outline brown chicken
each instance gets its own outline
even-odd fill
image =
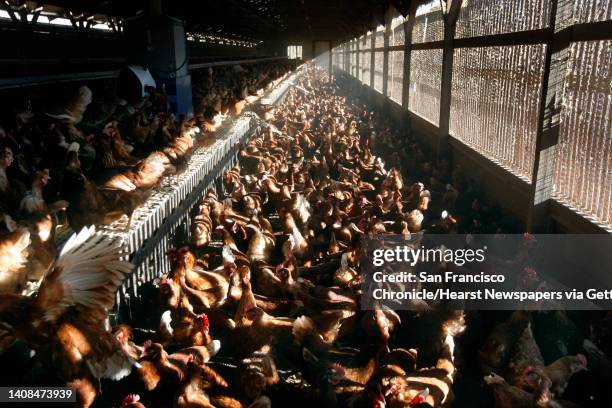
[[[188,362],[187,373],[187,378],[180,384],[174,406],[176,408],[216,408],[211,402],[209,397],[204,390],[206,387],[205,380],[202,374],[202,370],[200,365],[192,359]]]
[[[43,195],[43,190],[50,180],[49,169],[44,169],[37,172],[32,182],[32,188],[21,201],[20,208],[21,212],[26,215],[33,215],[31,214],[43,215],[49,213],[54,214],[61,210],[65,210],[69,203],[61,199],[49,205],[45,201]]]
[[[167,159],[163,153],[159,152],[153,152],[144,159],[140,161],[131,168],[127,170],[114,175],[104,181],[103,186],[106,188],[130,192],[139,189],[148,190],[158,185],[166,171]]]
[[[10,233],[0,236],[0,293],[5,292],[18,292],[22,290],[26,284],[27,278],[25,267],[28,260],[28,251],[27,249],[30,244],[30,233],[27,229],[22,227]]]
[[[131,271],[131,263],[120,261],[121,251],[120,243],[95,234],[95,229],[91,227],[73,235],[64,246],[53,268],[43,281],[36,297],[26,297],[10,294],[0,294],[0,320],[12,327],[16,336],[44,355],[48,355],[52,370],[60,380],[76,389],[78,406],[89,407],[96,398],[99,379],[104,378],[118,380],[128,375],[134,363],[124,351],[115,337],[104,329],[104,322],[115,301],[115,292],[125,274]]]
[[[147,408],[140,401],[140,396],[137,394],[129,394],[123,399],[122,403],[122,407],[125,408]]]
[[[103,189],[98,187],[82,173],[79,160],[75,152],[69,155],[69,161],[63,182],[62,190],[70,204],[67,211],[69,224],[76,231],[86,225],[99,225],[108,224],[126,215],[131,219],[132,212],[147,199],[149,194],[145,191],[139,190],[130,191]]]

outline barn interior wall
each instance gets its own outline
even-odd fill
[[[451,138],[450,143],[450,155],[453,165],[459,165],[464,169],[466,174],[477,175],[477,189],[485,197],[503,210],[507,214],[521,223],[522,228],[526,228],[528,220],[529,204],[529,184],[503,169],[488,159],[459,142]],[[417,115],[404,109],[398,104],[390,101],[385,97],[371,88],[363,85],[352,77],[345,77],[354,82],[350,86],[353,90],[358,89],[363,98],[375,108],[387,110],[398,126],[408,123],[410,131],[426,150],[434,154],[438,141],[438,128],[431,123]],[[553,202],[551,210],[551,217],[554,222],[554,228],[557,232],[574,233],[590,233],[594,234],[605,232],[601,228],[565,206]]]

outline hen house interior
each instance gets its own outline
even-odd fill
[[[110,408],[430,407],[501,408],[530,407],[611,407],[612,365],[612,122],[612,0],[232,0],[208,2],[157,0],[4,0],[0,7],[0,406],[52,406]],[[393,259],[393,249],[402,247],[406,260]]]

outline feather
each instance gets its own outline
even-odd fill
[[[125,275],[131,271],[132,263],[120,260],[122,249],[121,241],[109,239],[96,232],[95,227],[84,227],[79,233],[72,235],[63,248],[56,263],[55,267],[43,283],[38,298],[45,313],[45,320],[50,321],[56,320],[68,306],[78,305],[95,312],[106,311],[114,305],[116,290],[120,285]]]

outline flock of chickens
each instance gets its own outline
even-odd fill
[[[266,88],[271,86],[295,66],[292,62],[279,61],[256,64],[243,68],[237,65],[210,70],[198,77],[193,88],[199,102],[195,116],[189,120],[169,114],[166,94],[150,89],[148,96],[131,103],[109,95],[109,91],[101,87],[94,101],[90,87],[84,86],[62,98],[49,102],[42,96],[32,93],[28,95],[25,111],[11,105],[4,111],[17,110],[17,114],[6,119],[6,128],[0,127],[0,229],[9,234],[7,239],[22,250],[27,249],[30,255],[20,273],[0,275],[0,291],[20,292],[39,280],[52,264],[57,254],[55,242],[56,226],[67,223],[74,231],[80,231],[84,226],[106,224],[127,216],[145,201],[164,176],[180,172],[194,146],[205,146],[214,142],[214,132],[226,118],[236,116],[259,99]],[[228,91],[219,93],[220,86]]]
[[[477,197],[474,183],[459,167],[451,168],[447,162],[432,163],[418,145],[399,130],[383,115],[366,110],[356,96],[347,97],[327,73],[309,65],[283,103],[262,113],[268,127],[246,142],[239,154],[239,165],[222,175],[225,194],[209,190],[193,215],[190,242],[167,251],[172,272],[156,281],[158,297],[146,311],[156,323],[144,328],[141,321],[110,328],[107,317],[117,289],[131,264],[120,260],[121,246],[82,225],[99,224],[107,219],[85,219],[78,225],[69,212],[68,220],[78,231],[64,246],[58,257],[53,257],[35,297],[0,292],[0,319],[3,329],[29,346],[23,353],[36,356],[19,383],[71,386],[77,393],[79,407],[311,407],[393,408],[398,407],[612,407],[606,385],[612,384],[612,315],[605,312],[464,312],[438,303],[422,311],[361,310],[362,278],[359,265],[360,243],[364,234],[387,234],[479,232],[507,233],[502,214]],[[161,152],[167,160],[159,171],[178,171],[179,146],[202,123],[183,121],[169,144],[174,150]],[[117,191],[121,182],[140,192],[149,180],[138,170],[148,158],[108,178],[117,182],[103,191]],[[20,226],[0,239],[0,263],[16,268],[22,251],[14,237]],[[66,154],[69,165],[76,168],[80,156],[74,149]],[[62,202],[48,205],[47,213],[55,215]],[[126,143],[110,137],[121,148]]]

